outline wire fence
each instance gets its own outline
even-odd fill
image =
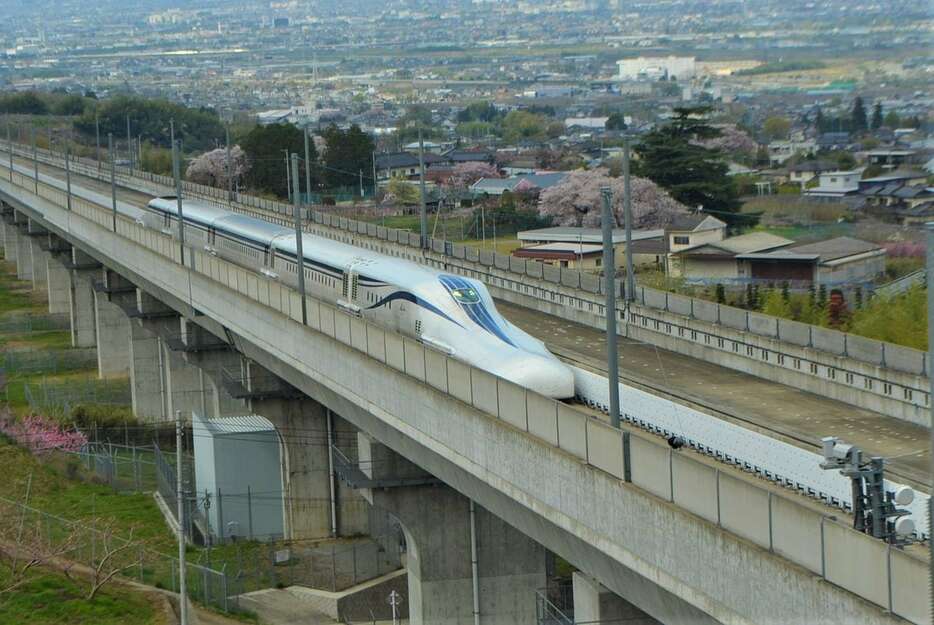
[[[16,542],[18,550],[43,561],[59,558],[93,569],[99,569],[106,574],[116,570],[120,577],[153,587],[178,592],[179,564],[176,558],[153,550],[144,543],[119,536],[110,528],[98,523],[86,524],[60,517],[0,496],[0,531],[9,536],[20,537]],[[225,570],[218,570],[196,563],[186,562],[187,593],[191,599],[227,612],[236,611],[236,604],[229,601],[228,576]]]
[[[89,378],[72,379],[54,382],[45,380],[33,383],[24,383],[23,390],[26,402],[33,412],[51,415],[70,417],[77,406],[88,405],[127,406],[131,401],[131,391],[126,380],[102,380]],[[95,364],[96,357],[91,349]]]
[[[75,453],[89,472],[93,472],[102,482],[110,486],[117,493],[131,493],[152,492],[156,490],[158,481],[157,468],[154,456],[154,446],[133,446],[109,443],[91,442]]]
[[[4,350],[0,356],[0,366],[8,375],[21,374],[43,373],[51,375],[64,372],[85,370],[97,366],[97,354],[94,348],[83,348],[79,349],[70,349],[39,351],[15,350]]]
[[[0,333],[7,334],[70,330],[69,316],[65,314],[45,314],[31,313],[27,315],[19,314],[7,315],[0,319]]]

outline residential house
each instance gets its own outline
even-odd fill
[[[704,243],[721,241],[725,238],[726,224],[715,217],[702,213],[693,213],[678,217],[666,227],[665,232],[667,247],[669,254]]]
[[[793,156],[800,154],[813,154],[817,149],[817,144],[813,139],[806,140],[774,141],[769,143],[768,148],[770,166],[777,166],[784,163]]]
[[[544,173],[523,174],[506,178],[482,178],[469,187],[475,194],[480,195],[501,196],[505,191],[515,192],[521,182],[524,187],[542,190],[560,184],[567,176],[567,172],[542,172]]]
[[[804,190],[804,195],[813,198],[820,198],[830,200],[841,199],[849,195],[853,195],[857,193],[859,189],[860,171],[850,170],[852,171],[838,171],[822,172],[819,176],[819,186]]]
[[[543,263],[595,272],[602,271],[603,239],[602,229],[598,228],[566,227],[551,227],[533,230],[523,231],[516,234],[522,246],[513,252],[513,256],[537,260]],[[634,251],[638,243],[651,243],[664,247],[664,230],[635,230],[630,233]],[[625,229],[614,229],[612,235],[616,263],[617,267],[625,266]],[[633,263],[637,266],[645,264],[655,265],[657,260],[654,256],[647,258],[634,254]]]
[[[849,132],[827,132],[821,134],[817,140],[817,146],[819,150],[826,150],[830,151],[837,150],[844,150],[848,148],[851,143]]]
[[[885,272],[885,249],[875,243],[848,237],[838,237],[820,242],[784,247],[773,251],[744,253],[736,256],[737,261],[745,266],[741,269],[745,275],[752,279],[772,282],[807,283],[831,286],[845,286],[873,281]]]
[[[874,149],[867,153],[867,159],[870,165],[878,165],[886,169],[896,169],[910,162],[917,153],[913,150],[884,148],[886,149]]]
[[[454,165],[467,162],[478,162],[490,164],[494,164],[494,157],[491,152],[483,150],[467,150],[454,148],[443,153],[442,156]]]
[[[405,152],[376,154],[375,164],[377,180],[386,181],[392,178],[400,178],[407,179],[415,177],[419,174],[420,161],[417,153]],[[426,152],[423,157],[426,168],[440,164],[447,164],[449,160],[439,155]]]
[[[765,232],[755,232],[747,234],[731,237],[719,241],[702,243],[669,254],[669,274],[674,277],[682,277],[692,281],[709,282],[733,281],[745,279],[746,263],[738,261],[737,257],[742,254],[769,252],[792,245],[795,241]]]
[[[803,161],[789,168],[789,181],[800,185],[801,189],[804,190],[807,184],[816,178],[822,173],[837,170],[838,166],[835,162],[829,161],[816,160],[812,161]]]

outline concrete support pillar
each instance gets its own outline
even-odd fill
[[[17,245],[18,231],[17,226],[9,221],[4,220],[4,230],[3,237],[4,257],[6,261],[16,263],[17,261]]]
[[[332,499],[327,430],[328,424],[327,408],[310,398],[270,398],[250,400],[250,412],[264,417],[275,425],[282,441],[283,459],[283,486],[286,496],[284,527],[286,536],[291,539],[309,539],[324,538],[332,535],[332,500],[335,507],[337,535],[351,535],[365,533],[368,528],[369,504],[356,492],[349,488],[339,486],[336,479],[332,480],[335,486]],[[332,414],[336,440],[354,439],[356,435],[348,431],[349,424]]]
[[[114,272],[105,268],[102,272],[102,281],[94,288],[95,310],[95,330],[97,341],[98,369],[100,378],[124,377],[129,375],[131,366],[130,342],[131,344],[130,323],[126,311],[136,300],[136,290],[133,285]]]
[[[197,412],[202,415],[212,416],[210,398],[205,392],[204,374],[197,366],[190,364],[178,351],[172,350],[164,338],[161,342],[163,358],[163,370],[165,378],[165,386],[167,414],[173,419],[177,409],[186,415],[191,412]]]
[[[70,291],[71,287],[70,272],[61,261],[51,254],[47,254],[45,258],[46,268],[49,312],[55,314],[66,314],[70,312]]]
[[[32,257],[30,249],[30,237],[17,230],[16,241],[16,254],[17,278],[21,280],[32,280],[33,275],[32,268]]]
[[[573,581],[574,620],[578,623],[625,623],[629,625],[661,625],[658,621],[624,599],[613,593],[600,584],[596,579],[581,572],[573,572]]]
[[[93,273],[87,270],[72,270],[69,294],[69,304],[71,335],[73,347],[96,347],[96,335],[95,312],[93,285]]]
[[[164,390],[165,377],[163,371],[163,362],[161,340],[158,336],[145,329],[140,321],[136,320],[130,327],[129,345],[131,393],[133,414],[138,418],[145,421],[165,421],[171,418],[167,411]]]
[[[472,527],[469,500],[446,485],[373,488],[369,493],[375,508],[384,510],[398,520],[406,539],[406,567],[408,571],[408,598],[409,622],[413,625],[468,625],[474,622],[474,592],[479,600],[480,621],[485,625],[533,625],[537,623],[535,591],[546,585],[546,552],[544,548],[479,506],[475,506]],[[478,585],[474,586],[471,550],[472,536],[477,550]],[[381,464],[373,464],[374,471],[380,471]],[[376,456],[384,457],[383,451],[377,451]],[[365,452],[361,445],[361,463]],[[382,479],[391,480],[390,474]]]
[[[33,290],[42,291],[46,291],[48,282],[47,261],[50,254],[41,247],[42,239],[32,236],[29,240],[30,263],[32,268],[32,276]]]

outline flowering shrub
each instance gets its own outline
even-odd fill
[[[924,243],[911,241],[886,242],[883,246],[886,250],[888,256],[893,257],[902,257],[923,258],[926,253],[926,248]]]
[[[10,414],[0,420],[0,431],[17,443],[36,455],[56,450],[71,452],[79,451],[88,441],[86,436],[80,432],[66,430],[60,425],[51,419],[37,415],[28,416],[17,422]]]

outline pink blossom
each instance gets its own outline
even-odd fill
[[[744,131],[733,125],[723,125],[715,127],[721,132],[720,136],[696,142],[699,145],[712,149],[717,149],[722,151],[729,155],[748,154],[752,154],[756,152],[758,145],[755,140]]]
[[[74,430],[69,431],[50,419],[37,415],[30,415],[17,422],[11,415],[0,421],[0,431],[20,445],[35,454],[47,453],[54,450],[73,452],[81,450],[88,442],[87,437],[81,432]]]
[[[447,180],[445,184],[452,187],[459,188],[466,188],[482,178],[500,178],[501,176],[495,166],[484,162],[466,162],[455,165],[450,176]]]
[[[613,207],[618,224],[622,224],[624,219],[623,209],[624,183],[622,178],[611,178],[604,169],[573,171],[559,184],[541,191],[538,211],[544,216],[552,218],[554,224],[560,226],[573,226],[596,227],[600,225],[602,208],[601,187],[608,186],[612,189]],[[676,201],[664,190],[648,179],[632,176],[631,183],[633,226],[637,228],[660,228],[671,222],[677,215],[688,213],[688,208]]]
[[[908,241],[899,241],[895,242],[889,242],[882,244],[888,256],[893,257],[902,257],[923,258],[926,253],[926,248],[924,244],[920,242]]]
[[[227,153],[225,148],[219,148],[202,154],[191,161],[186,171],[186,178],[195,183],[224,188],[227,186]],[[230,160],[231,174],[234,180],[241,178],[249,169],[245,152],[238,146],[232,146],[231,151],[231,156]]]

